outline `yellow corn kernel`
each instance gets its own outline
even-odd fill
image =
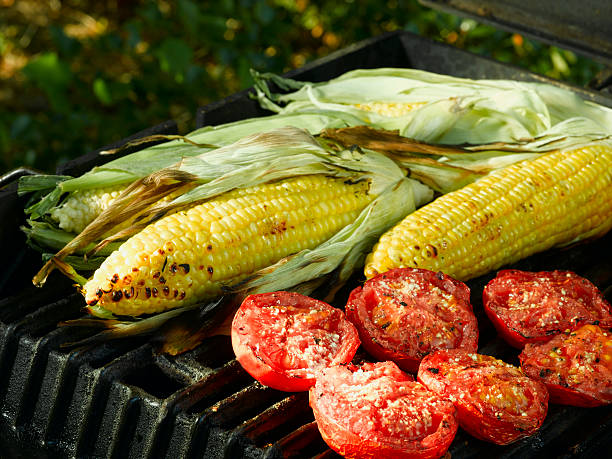
[[[107,258],[84,287],[85,300],[91,305],[97,304],[116,314],[132,316],[158,312],[212,298],[220,294],[223,285],[231,284],[300,250],[317,246],[355,219],[373,198],[369,191],[369,182],[346,183],[341,179],[316,175],[290,179],[275,183],[230,192],[204,203],[160,219],[129,239]]]
[[[612,148],[606,145],[592,145],[587,147],[548,153],[533,160],[520,162],[490,174],[463,188],[440,197],[410,215],[382,236],[366,260],[365,273],[368,278],[395,267],[417,267],[443,272],[462,281],[473,278],[541,251],[602,235],[612,228]]]
[[[97,217],[104,211],[111,206],[114,201],[127,186],[125,184],[116,186],[75,192],[70,196],[66,200],[62,205],[53,209],[50,214],[53,220],[57,222],[59,227],[66,231],[78,234]],[[116,226],[106,236],[114,235],[117,231],[130,227],[142,212],[139,212]],[[170,201],[180,195],[181,191],[175,191],[160,199],[157,204]]]
[[[371,103],[355,104],[353,106],[359,109],[379,114],[380,115],[391,117],[399,117],[404,115],[419,107],[425,105],[425,103],[396,103],[374,102],[369,102]]]

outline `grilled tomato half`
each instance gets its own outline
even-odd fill
[[[523,371],[530,376],[541,380],[548,388],[551,403],[588,407],[612,404],[612,332],[595,325],[585,325],[574,331],[561,334],[554,337],[546,343],[530,344],[526,345],[519,357]]]
[[[503,339],[514,347],[522,348],[528,343],[543,342],[560,333],[574,330],[586,324],[600,324],[607,327],[612,327],[612,311],[610,305],[604,298],[596,286],[586,279],[570,271],[556,271],[530,272],[515,270],[502,270],[486,286],[483,292],[483,302],[486,313]]]
[[[343,311],[321,301],[297,293],[277,292],[252,295],[244,300],[233,319],[231,333],[233,349],[237,359],[244,369],[262,384],[282,391],[304,391],[314,384],[315,371],[326,366],[350,362],[354,356],[360,344],[358,333],[354,326],[347,320]]]
[[[347,318],[357,327],[364,349],[381,361],[392,360],[405,371],[416,372],[421,359],[429,353],[438,349],[458,348],[476,352],[478,340],[477,322],[470,303],[470,290],[465,284],[442,273],[422,269],[398,268],[379,274],[351,292],[346,307]]]
[[[431,391],[398,368],[393,362],[377,363],[366,363],[361,366],[351,365],[330,367],[320,371],[315,385],[310,389],[309,398],[320,433],[330,448],[347,458],[434,458],[442,456],[452,443],[457,430],[454,404]]]
[[[534,434],[541,426],[546,416],[548,407],[548,393],[544,384],[525,375],[521,369],[490,356],[467,352],[462,350],[443,350],[431,354],[424,358],[419,369],[417,379],[431,390],[451,400],[457,409],[459,425],[473,437],[501,445],[509,444],[519,439]]]

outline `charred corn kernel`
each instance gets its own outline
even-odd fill
[[[62,205],[52,210],[51,215],[52,219],[56,221],[61,229],[71,232],[78,233],[82,231],[90,222],[102,212],[107,209],[110,205],[125,188],[125,186],[120,185],[110,187],[88,190],[78,191],[69,196]]]
[[[419,107],[423,106],[426,103],[396,103],[374,102],[369,103],[354,104],[354,107],[363,110],[376,113],[380,115],[391,117],[399,117],[404,115]]]
[[[495,172],[459,190],[444,195],[413,213],[382,236],[366,260],[365,273],[368,278],[395,267],[417,267],[443,272],[462,281],[473,278],[538,252],[584,239],[602,235],[612,228],[612,148],[606,145],[592,145],[587,147],[549,153],[533,160],[521,162]]]
[[[85,300],[91,305],[97,304],[118,315],[137,315],[157,312],[215,297],[221,292],[222,285],[232,283],[293,253],[319,245],[356,218],[372,199],[367,181],[351,183],[338,179],[315,175],[289,179],[275,183],[230,192],[184,211],[160,219],[129,239],[107,258],[84,287]]]

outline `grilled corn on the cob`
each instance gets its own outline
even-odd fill
[[[366,260],[365,273],[368,278],[395,267],[417,267],[440,271],[462,280],[470,279],[538,252],[591,237],[602,235],[612,228],[612,147],[606,144],[598,144],[550,153],[533,160],[521,162],[495,172],[459,190],[447,194],[409,215],[400,223],[383,235]]]
[[[112,204],[112,203],[128,185],[117,185],[113,186],[76,191],[59,206],[52,209],[50,213],[51,218],[56,222],[59,228],[72,233],[79,233],[92,221]],[[356,108],[391,117],[399,117],[422,105],[418,103],[394,103],[373,102],[361,104],[355,104]]]
[[[129,239],[116,251],[111,254],[83,288],[88,305],[97,305],[118,315],[136,315],[156,312],[193,303],[219,295],[223,284],[232,283],[291,254],[319,245],[355,219],[374,197],[369,191],[369,182],[365,180],[355,183],[320,175],[285,180],[280,182],[233,191],[187,210],[163,218]]]

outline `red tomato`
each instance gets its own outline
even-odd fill
[[[365,282],[363,286],[352,290],[346,308],[347,316],[356,326],[365,349],[378,360],[392,360],[407,371],[416,372],[420,361],[424,356],[437,349],[460,348],[470,351],[476,351],[478,340],[477,322],[469,300],[470,292],[466,285],[444,274],[421,269],[401,268],[387,271]]]
[[[231,333],[233,349],[237,359],[246,371],[263,384],[273,388],[285,391],[305,391],[314,384],[314,371],[322,367],[351,361],[360,345],[358,334],[355,328],[346,318],[343,311],[321,301],[291,292],[276,292],[252,295],[246,298],[237,312],[233,320]]]
[[[526,343],[542,342],[561,332],[573,330],[587,323],[600,323],[604,326],[612,327],[612,310],[599,291],[591,282],[569,271],[535,272],[527,272],[516,270],[503,270],[498,273],[496,278],[489,282],[483,291],[483,300],[485,311],[502,338],[514,347],[523,348]]]
[[[533,434],[538,430],[546,417],[548,405],[548,392],[542,383],[527,376],[518,368],[490,356],[471,353],[461,350],[443,350],[431,354],[422,360],[417,379],[431,390],[453,401],[457,409],[459,425],[474,437],[497,444],[504,445]]]
[[[546,343],[528,344],[520,355],[521,366],[525,373],[544,382],[550,393],[550,402],[555,403],[586,407],[603,405],[612,403],[612,333],[595,325],[585,325],[575,331],[558,335]]]
[[[347,458],[428,458],[440,457],[448,449],[457,431],[455,409],[450,401],[444,399],[413,380],[411,376],[403,372],[392,362],[366,363],[359,367],[354,365],[330,367],[319,373],[315,386],[310,389],[309,398],[319,430],[326,443],[335,451]]]

